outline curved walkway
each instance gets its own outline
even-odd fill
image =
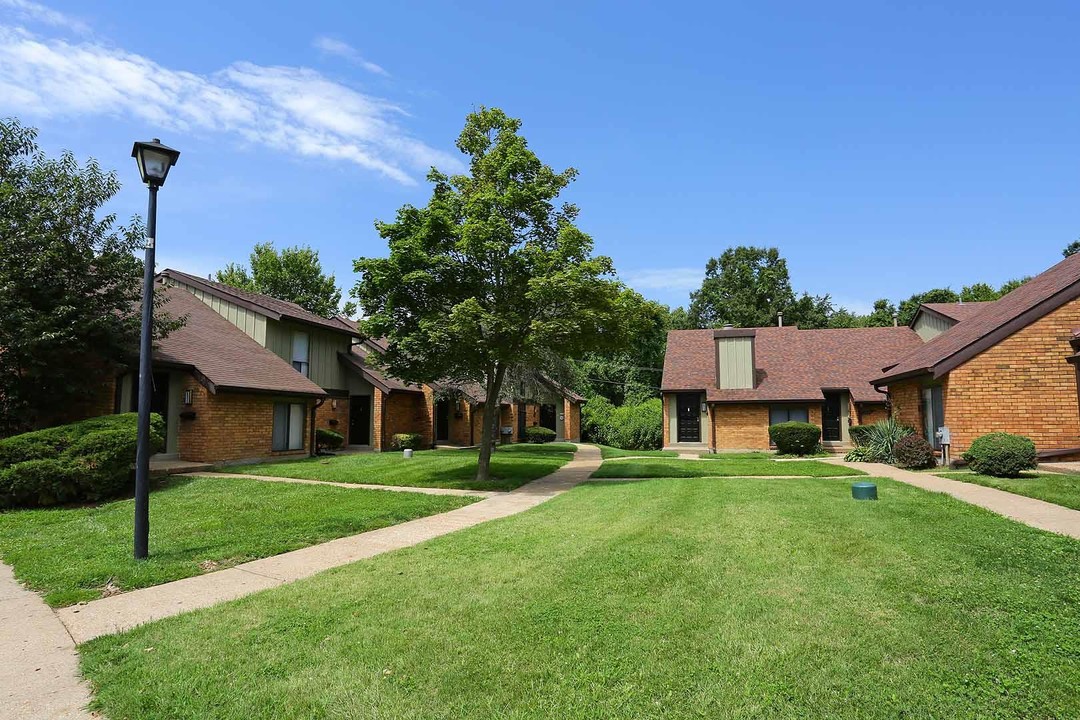
[[[943,493],[1033,527],[1080,539],[1080,511],[1075,510],[1039,500],[980,485],[940,477],[929,473],[915,472],[880,463],[857,463],[831,459],[824,461],[867,471],[871,476],[889,478],[933,492]]]

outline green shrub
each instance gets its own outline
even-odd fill
[[[891,417],[868,426],[854,426],[860,429],[850,435],[860,449],[865,462],[895,463],[896,459],[894,450],[897,443],[903,438],[914,434],[913,428],[899,423]]]
[[[582,407],[582,431],[586,438],[597,443],[623,449],[645,450],[659,449],[663,442],[663,406],[660,399],[655,398],[636,404],[617,407],[604,398],[598,396],[588,400]]]
[[[863,446],[856,446],[844,456],[844,460],[850,462],[878,462],[877,458],[870,448]]]
[[[525,428],[525,436],[524,440],[529,443],[539,444],[551,442],[556,438],[556,432],[545,427],[535,426]]]
[[[399,433],[393,435],[391,441],[391,448],[394,450],[403,450],[408,449],[417,450],[421,448],[422,440],[422,435],[418,433]]]
[[[769,434],[771,442],[776,445],[778,454],[803,455],[814,454],[819,444],[821,436],[821,428],[811,423],[792,421],[769,426]]]
[[[1018,477],[1024,470],[1036,469],[1036,449],[1032,440],[1022,436],[999,432],[984,435],[976,439],[962,457],[970,466],[972,470],[978,473],[998,477]]]
[[[15,436],[0,441],[0,507],[44,506],[67,502],[100,500],[127,492],[132,486],[133,468],[137,446],[137,414],[130,413],[101,417]],[[159,451],[164,443],[165,422],[158,414],[151,415],[151,437],[152,451]]]
[[[916,434],[911,434],[900,439],[894,446],[894,453],[896,465],[902,468],[919,469],[934,467],[936,463],[934,449],[926,439]]]
[[[344,436],[336,431],[323,428],[316,429],[316,443],[319,450],[323,449],[336,450],[341,448],[344,444]]]

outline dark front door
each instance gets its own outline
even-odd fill
[[[540,405],[540,414],[539,418],[540,426],[556,432],[556,409],[555,405],[547,404]]]
[[[349,444],[358,445],[370,445],[370,427],[371,395],[350,396],[349,439]]]
[[[822,407],[822,437],[823,441],[839,442],[842,438],[841,425],[841,405],[844,393],[836,392],[824,392],[825,401]]]
[[[677,442],[682,442],[696,443],[701,441],[700,420],[700,395],[696,393],[682,393],[677,395]]]
[[[518,427],[517,432],[518,442],[525,442],[525,434],[527,423],[527,405],[523,402],[519,402],[517,405],[517,421]]]
[[[436,404],[435,438],[436,442],[447,442],[449,438],[450,404],[448,400],[439,400]]]

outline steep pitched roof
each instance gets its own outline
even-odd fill
[[[350,367],[358,372],[374,386],[387,393],[395,391],[414,392],[423,392],[422,386],[403,382],[387,374],[375,367],[367,359],[375,349],[382,349],[371,340],[366,340],[351,346],[349,353],[339,353],[339,357]]]
[[[938,303],[924,303],[920,305],[920,311],[927,310],[957,322],[965,320],[976,314],[995,301],[982,301],[978,302]]]
[[[325,318],[309,311],[296,304],[266,295],[247,291],[171,269],[164,269],[159,275],[199,289],[233,303],[249,309],[275,320],[286,319],[307,324],[334,331],[353,334],[356,328],[339,318]]]
[[[873,382],[880,385],[893,380],[929,373],[935,377],[939,377],[1069,301],[1080,297],[1080,255],[1072,255],[993,303],[985,303],[979,310],[913,352],[899,356],[899,361],[884,367]]]
[[[880,364],[908,352],[922,343],[918,336],[911,328],[902,327],[802,330],[795,327],[766,327],[735,331],[744,335],[753,333],[756,382],[753,389],[719,389],[716,376],[716,336],[727,331],[701,330],[677,330],[669,332],[662,384],[663,392],[704,391],[708,402],[751,402],[818,401],[823,399],[823,389],[849,389],[854,402],[884,402],[884,396],[874,390],[869,381],[879,373]]]
[[[158,342],[153,355],[154,362],[193,371],[211,391],[248,391],[315,396],[325,396],[323,389],[293,369],[291,365],[262,346],[189,292],[182,289],[165,287],[157,289],[168,299],[165,309],[171,316],[187,318],[185,324]]]

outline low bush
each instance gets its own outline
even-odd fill
[[[11,507],[45,506],[68,502],[95,501],[120,495],[133,487],[133,468],[137,445],[137,414],[129,413],[101,417],[23,434],[0,440],[0,508]],[[151,442],[155,453],[164,446],[165,421],[157,414],[151,416]]]
[[[417,450],[421,448],[422,440],[422,435],[418,433],[399,433],[393,435],[391,441],[391,448],[394,450],[403,450],[408,449]]]
[[[316,444],[318,450],[326,449],[331,450],[336,450],[341,448],[344,444],[344,436],[336,431],[323,428],[316,429]]]
[[[849,427],[849,434],[852,441],[856,446],[862,446],[866,444],[867,440],[874,431],[872,429],[874,425],[853,425]]]
[[[850,462],[878,462],[877,458],[870,448],[863,446],[857,446],[852,449],[844,456],[844,460]]]
[[[902,468],[915,469],[922,469],[936,466],[936,458],[933,448],[927,440],[918,434],[911,434],[900,439],[894,446],[894,453],[896,465]]]
[[[862,461],[894,464],[896,462],[895,451],[896,444],[903,438],[914,434],[914,428],[899,423],[891,417],[870,425],[862,426],[855,426],[849,429],[851,437],[860,450]]]
[[[962,456],[974,472],[997,477],[1018,477],[1023,471],[1036,469],[1036,448],[1032,440],[1027,437],[999,432],[984,435],[973,441],[969,449]]]
[[[769,436],[772,443],[776,446],[778,454],[787,455],[806,455],[813,454],[818,448],[821,436],[821,429],[816,425],[804,422],[791,421],[769,426]]]
[[[622,449],[639,450],[661,449],[663,442],[663,406],[660,399],[655,398],[636,404],[616,407],[605,398],[597,396],[588,400],[582,407],[582,431],[585,438],[600,444]]]
[[[555,431],[545,427],[535,426],[525,428],[525,436],[524,440],[529,443],[540,444],[554,441],[556,435]]]

